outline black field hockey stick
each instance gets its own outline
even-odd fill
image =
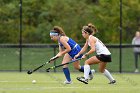
[[[38,67],[32,70],[27,71],[27,74],[31,74],[44,66],[54,60],[58,58],[59,57],[55,57],[53,58],[52,58],[48,61],[44,63]]]
[[[62,64],[50,67],[46,69],[46,72],[50,72],[50,69],[54,69],[59,67],[64,66],[64,65],[73,63],[79,60],[81,60],[81,58],[79,58],[74,60],[73,60],[69,62]]]

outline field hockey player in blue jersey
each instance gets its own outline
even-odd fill
[[[59,51],[57,55],[54,57],[59,57],[63,56],[62,64],[66,63],[74,59],[74,56],[78,54],[81,50],[81,47],[72,39],[67,36],[66,35],[62,28],[58,26],[54,26],[52,30],[51,29],[50,34],[51,40],[56,41],[58,41],[59,47]],[[66,81],[64,81],[64,84],[71,84],[72,82],[70,75],[70,72],[68,68],[68,65],[64,65],[63,67],[63,71],[65,75],[66,79]],[[80,66],[80,62],[79,60],[73,63],[75,69],[79,70],[80,72],[84,72],[84,67],[82,66]],[[89,72],[89,79],[92,79],[93,77],[94,70],[93,70]],[[82,54],[77,57],[77,58],[81,58],[82,56]]]

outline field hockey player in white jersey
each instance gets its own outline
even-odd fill
[[[88,46],[90,46],[90,50],[82,56],[83,59],[87,57],[89,55],[94,53],[95,51],[97,55],[91,57],[85,61],[84,70],[84,77],[77,77],[77,81],[78,80],[86,84],[88,84],[88,80],[90,68],[90,65],[97,64],[99,64],[99,71],[105,75],[109,80],[110,81],[109,84],[115,84],[116,82],[116,81],[112,76],[108,70],[106,68],[107,63],[110,62],[111,62],[111,54],[109,50],[107,48],[99,39],[94,36],[93,36],[97,31],[96,27],[90,23],[86,26],[83,26],[82,31],[82,36],[86,39],[86,43],[85,44],[81,50],[75,57],[76,58],[80,55],[84,53],[88,48]]]

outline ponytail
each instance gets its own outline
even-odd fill
[[[99,31],[97,29],[92,23],[91,24],[90,22],[87,26],[93,30],[94,34]]]
[[[58,33],[59,35],[66,36],[65,32],[64,31],[61,27],[57,26],[54,26],[53,28],[54,32]]]

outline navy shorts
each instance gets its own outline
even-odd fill
[[[111,55],[108,55],[102,54],[100,55],[96,55],[97,59],[103,62],[111,62]]]
[[[71,57],[73,59],[75,55],[76,55],[81,51],[81,47],[78,45],[68,53]],[[81,55],[77,58],[81,58],[82,57],[82,53]]]

